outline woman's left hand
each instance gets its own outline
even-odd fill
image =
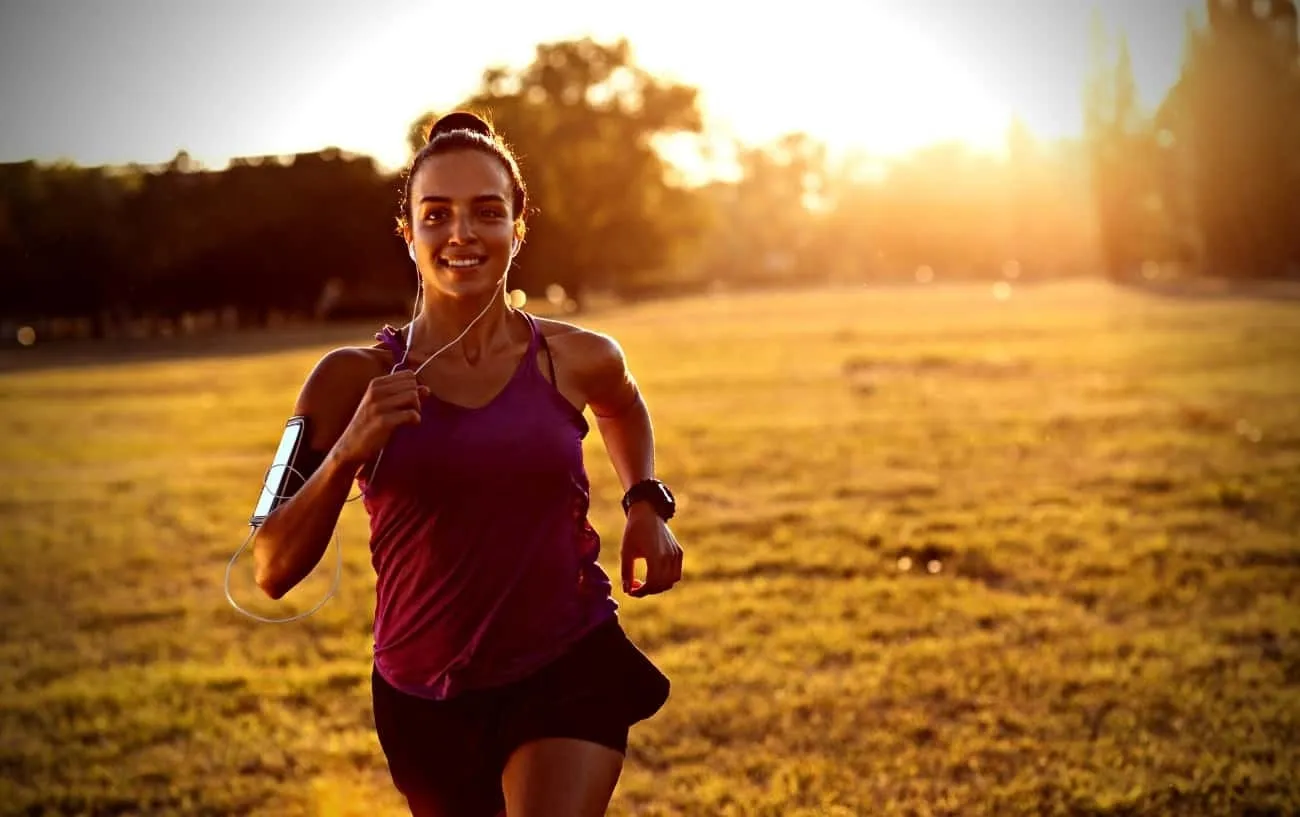
[[[648,503],[638,501],[629,508],[622,544],[622,579],[624,592],[633,597],[643,597],[664,592],[673,587],[682,577],[684,552],[669,528]],[[643,559],[646,564],[646,576],[643,582],[635,577],[635,562]]]

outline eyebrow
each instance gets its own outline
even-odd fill
[[[475,203],[481,203],[492,202],[505,204],[505,200],[504,196],[497,194],[486,194],[477,196],[471,200]],[[419,200],[418,204],[433,203],[451,203],[451,198],[444,196],[424,196]]]

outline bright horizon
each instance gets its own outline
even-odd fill
[[[1137,4],[1118,0],[1040,2],[943,0],[865,1],[854,8],[807,0],[795,14],[749,10],[729,15],[717,5],[667,0],[650,9],[580,0],[498,7],[498,16],[485,15],[474,6],[391,0],[339,4],[327,10],[304,2],[203,4],[138,0],[111,5],[93,0],[69,0],[0,11],[0,161],[68,159],[84,165],[166,162],[183,149],[205,167],[223,168],[232,157],[293,154],[335,147],[372,156],[390,169],[406,160],[405,133],[415,117],[430,109],[445,110],[473,92],[486,67],[527,64],[537,43],[590,35],[604,41],[626,36],[643,68],[698,87],[709,131],[753,143],[801,130],[836,150],[856,150],[888,159],[937,142],[958,140],[981,150],[998,150],[1013,117],[1019,117],[1042,139],[1078,136],[1092,14],[1099,8],[1109,29],[1128,36],[1142,104],[1153,109],[1179,75],[1185,10],[1204,6],[1195,0]]]

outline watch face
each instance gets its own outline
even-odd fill
[[[662,516],[670,514],[675,510],[675,499],[667,486],[657,481],[646,481],[632,488],[625,497],[623,503],[625,512],[635,501],[643,500],[648,502],[655,507],[657,512]]]

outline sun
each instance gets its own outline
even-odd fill
[[[971,68],[955,60],[929,39],[899,26],[887,37],[878,38],[871,49],[859,57],[863,79],[856,106],[823,108],[825,118],[816,125],[828,141],[859,147],[874,153],[896,156],[940,142],[959,142],[976,150],[996,150],[1002,146],[1011,117],[1010,109],[979,78]]]
[[[775,58],[741,77],[700,76],[703,98],[711,113],[745,141],[762,141],[786,132],[802,131],[833,148],[861,150],[877,156],[897,157],[940,142],[959,142],[978,150],[1000,150],[1012,111],[981,78],[976,70],[945,50],[922,29],[878,12],[860,20],[846,21],[809,36],[780,38]]]

